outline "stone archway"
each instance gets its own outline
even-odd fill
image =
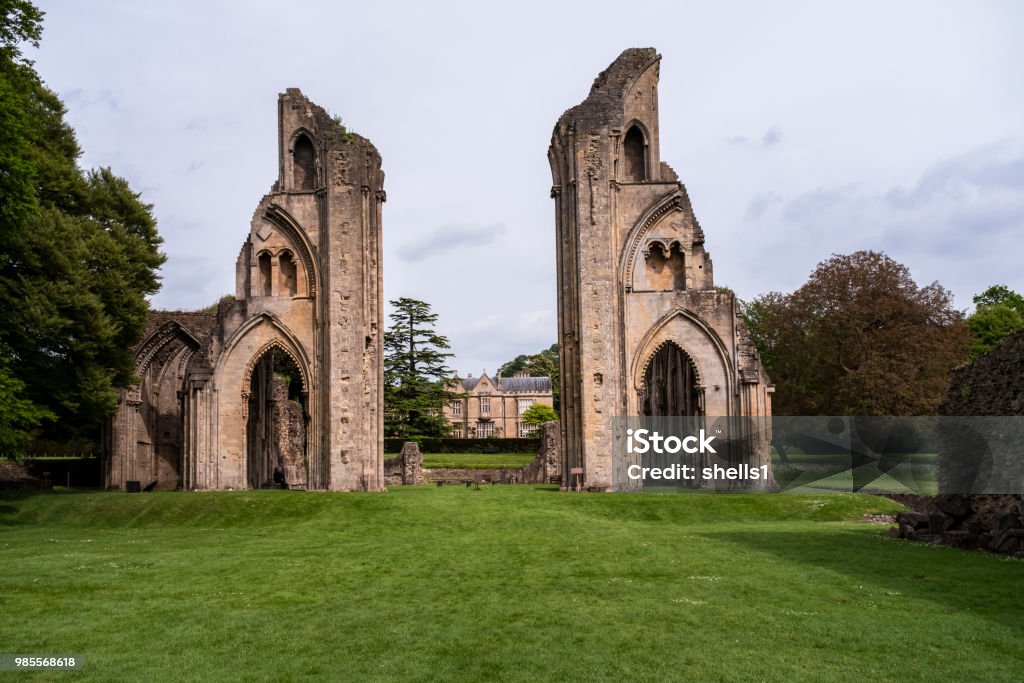
[[[258,488],[272,481],[275,467],[281,466],[285,473],[285,478],[290,487],[305,488],[308,483],[307,428],[307,414],[305,386],[301,371],[292,356],[275,345],[270,345],[252,363],[247,395],[246,446],[247,483],[250,488]]]
[[[691,358],[675,342],[669,341],[659,346],[649,360],[645,370],[640,399],[640,415],[648,416],[692,417],[702,415],[704,411],[703,400],[703,390],[697,370]]]

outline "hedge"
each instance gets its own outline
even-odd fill
[[[406,441],[415,441],[419,443],[421,452],[428,453],[535,453],[539,450],[541,443],[541,438],[442,438],[413,437],[408,439],[388,438],[384,439],[384,449],[386,453],[398,453]]]

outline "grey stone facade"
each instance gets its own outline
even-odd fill
[[[740,314],[734,293],[714,286],[711,257],[685,188],[674,171],[660,159],[658,96],[660,57],[653,48],[626,50],[596,79],[586,101],[564,113],[555,126],[548,154],[552,172],[557,231],[558,314],[561,372],[563,470],[569,478],[574,470],[582,470],[583,486],[591,491],[630,488],[618,474],[611,420],[614,416],[679,415],[702,417],[770,416],[770,385]],[[758,437],[742,459],[755,465],[769,462],[768,442]]]
[[[278,464],[288,468],[290,481],[317,490],[379,490],[383,488],[381,208],[385,198],[380,155],[369,141],[349,131],[294,88],[279,97],[279,165],[277,181],[257,207],[236,264],[236,292],[213,310],[201,312],[153,312],[144,338],[135,352],[140,383],[122,393],[118,411],[105,433],[105,484],[123,489],[128,480],[170,489],[244,489],[263,485]],[[282,397],[270,388],[275,363],[293,368],[304,424],[298,425],[296,409],[270,406]]]

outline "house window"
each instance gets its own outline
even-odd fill
[[[478,422],[476,426],[476,434],[477,438],[488,438],[494,436],[494,422]]]
[[[528,408],[536,403],[536,399],[517,399],[517,407],[518,415],[522,415]]]
[[[463,438],[463,424],[457,424],[453,426],[453,430],[454,438],[459,438],[459,439]]]
[[[480,415],[490,415],[490,397],[484,396],[479,398],[480,404]]]
[[[450,403],[451,414],[457,416],[462,415],[462,404],[461,400],[457,400]]]
[[[537,430],[537,425],[527,425],[519,422],[519,438],[528,438],[534,436]]]

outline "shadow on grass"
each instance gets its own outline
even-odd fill
[[[742,531],[700,532],[701,536],[744,546],[757,551],[773,554],[789,563],[817,567],[849,577],[859,584],[870,585],[911,598],[933,602],[946,611],[972,614],[1010,628],[1024,637],[1024,605],[1019,596],[1019,587],[1024,577],[1024,562],[1004,556],[887,538],[883,527],[877,535],[851,531],[804,532],[772,531]]]

